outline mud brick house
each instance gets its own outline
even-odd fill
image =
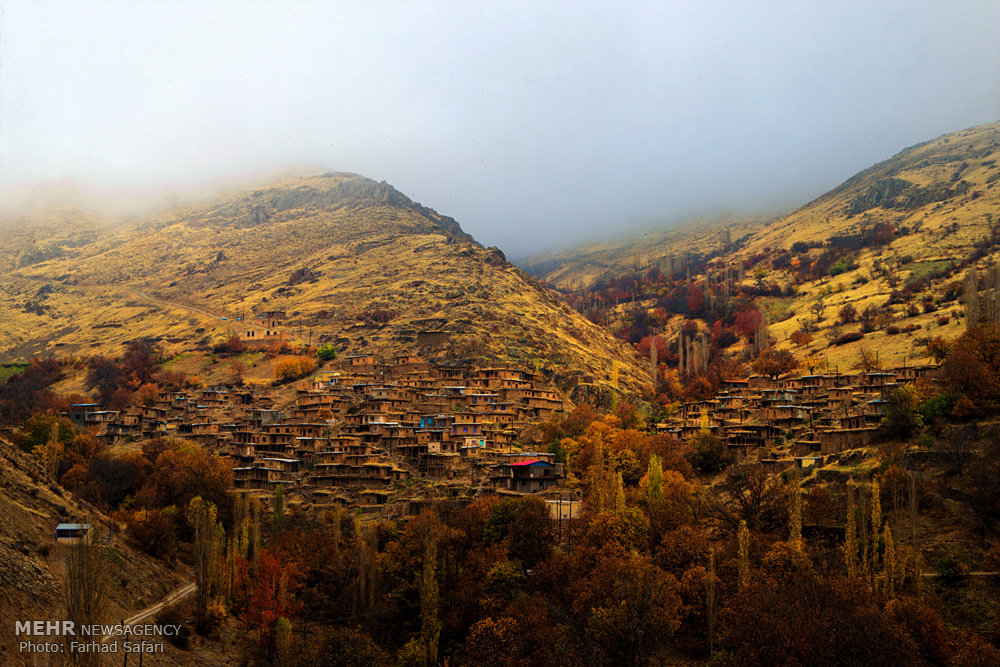
[[[262,460],[247,467],[238,467],[233,469],[234,479],[234,487],[239,489],[272,491],[277,485],[288,486],[294,485],[294,480],[283,472],[281,468]]]
[[[868,446],[872,441],[877,427],[866,427],[846,428],[841,428],[819,431],[817,435],[821,445],[820,452],[825,455],[837,453],[851,449]]]
[[[540,492],[555,488],[563,477],[562,465],[537,459],[505,463],[494,467],[491,471],[490,478],[495,489],[519,494]]]
[[[101,410],[99,404],[75,404],[71,406],[69,411],[61,414],[69,419],[74,426],[82,428],[88,428],[95,427],[101,434],[107,430],[108,425],[112,424],[119,415],[119,411],[113,411]]]

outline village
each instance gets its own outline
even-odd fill
[[[722,390],[712,399],[682,403],[679,413],[655,425],[658,432],[672,435],[680,440],[689,441],[704,432],[716,436],[725,447],[729,459],[735,462],[757,462],[777,472],[792,465],[802,469],[823,466],[844,452],[870,446],[883,417],[883,405],[897,388],[936,377],[939,368],[934,365],[912,365],[892,369],[841,373],[812,374],[780,379],[758,375],[724,381]]]
[[[294,399],[280,404],[279,389],[268,385],[214,386],[195,391],[162,392],[154,401],[117,411],[102,410],[99,404],[74,404],[66,415],[76,426],[91,427],[110,446],[157,437],[178,437],[196,441],[204,448],[231,460],[236,490],[272,494],[279,485],[286,495],[314,505],[340,504],[368,508],[385,505],[410,479],[425,479],[456,488],[483,488],[505,494],[539,493],[556,489],[563,478],[563,467],[551,453],[523,451],[517,445],[518,434],[526,427],[566,411],[571,406],[556,390],[541,386],[534,374],[522,369],[495,367],[436,366],[417,356],[400,356],[386,360],[372,354],[346,356],[312,378],[293,383]]]
[[[75,404],[66,415],[75,425],[92,428],[110,446],[161,436],[186,438],[231,461],[235,487],[248,493],[271,494],[278,487],[306,504],[377,508],[404,498],[400,491],[420,479],[447,488],[563,497],[564,469],[551,452],[524,451],[518,438],[526,428],[567,412],[572,406],[556,389],[541,384],[537,374],[519,368],[434,365],[420,356],[404,355],[385,359],[372,353],[343,357],[313,377],[293,382],[293,400],[273,386],[248,384],[161,393],[155,400],[120,411],[102,410],[98,404]],[[761,463],[773,469],[821,467],[825,458],[870,444],[883,415],[882,404],[896,387],[935,375],[936,366],[925,365],[866,372],[814,374],[777,380],[759,375],[725,381],[720,392],[711,399],[681,403],[675,414],[655,424],[655,431],[688,442],[706,432],[718,438],[733,463]]]

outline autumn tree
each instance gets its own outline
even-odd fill
[[[919,407],[915,388],[911,386],[896,387],[889,395],[888,399],[883,405],[883,417],[879,430],[879,436],[884,439],[894,439],[905,440],[909,438],[922,428],[923,424],[921,416],[918,411]]]
[[[870,303],[862,312],[859,319],[861,324],[862,331],[866,333],[874,331],[876,327],[880,310],[876,305]]]
[[[750,530],[770,530],[785,524],[787,505],[785,501],[785,489],[779,477],[771,475],[760,465],[736,466],[730,469],[721,487],[726,493],[716,500],[714,506],[716,515],[734,531],[739,527],[741,521],[745,521]]]
[[[283,553],[265,550],[260,556],[260,564],[253,577],[246,577],[248,591],[246,608],[241,615],[241,620],[250,628],[258,633],[261,647],[268,659],[274,659],[277,643],[278,624],[280,619],[292,619],[301,607],[301,603],[295,600],[293,594],[300,586],[298,566]]]
[[[838,312],[839,321],[844,324],[853,323],[857,318],[857,310],[853,304],[849,303],[841,307]]]
[[[968,330],[952,343],[949,353],[942,365],[941,372],[942,380],[946,388],[954,392],[963,399],[959,403],[969,406],[964,409],[969,415],[984,414],[1000,401],[1000,328],[993,325],[985,324]]]
[[[927,344],[925,350],[926,356],[931,357],[935,362],[940,364],[948,356],[950,348],[950,343],[943,338],[939,336],[931,339]]]
[[[798,347],[808,346],[813,340],[813,336],[809,333],[801,329],[793,332],[789,337],[790,342]]]
[[[196,614],[200,625],[204,626],[208,621],[208,612],[209,600],[215,591],[217,560],[219,555],[216,551],[217,514],[215,505],[196,496],[188,504],[186,518],[194,533],[193,540],[195,579],[197,587],[196,598]]]
[[[764,351],[753,363],[753,368],[755,372],[775,379],[781,375],[788,373],[798,368],[798,362],[794,355],[788,350],[778,350],[772,347]]]
[[[12,424],[21,422],[34,414],[53,410],[57,402],[56,394],[49,388],[64,376],[61,364],[53,358],[33,358],[30,364],[19,373],[13,375],[0,384],[0,423]]]
[[[317,363],[315,358],[304,356],[292,356],[283,358],[276,363],[274,369],[274,375],[276,380],[280,382],[284,382],[296,379],[305,376],[315,370]]]
[[[791,571],[772,576],[757,576],[731,599],[719,615],[718,644],[733,664],[907,664],[918,662],[915,647],[906,632],[886,617],[876,599],[855,583],[824,579],[814,574]]]
[[[437,541],[438,537],[435,530],[429,530],[424,537],[422,570],[419,587],[420,595],[420,615],[421,625],[420,634],[425,665],[436,665],[438,661],[438,645],[441,629],[439,618],[440,597],[437,576]]]
[[[585,622],[584,637],[597,653],[601,664],[643,665],[655,657],[680,626],[680,611],[681,601],[678,582],[674,576],[661,570],[647,556],[631,553],[624,557],[606,556],[578,586],[579,594],[574,603],[574,609]]]

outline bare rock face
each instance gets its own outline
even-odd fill
[[[248,226],[260,226],[272,219],[274,215],[298,209],[306,211],[354,206],[377,205],[398,208],[415,213],[439,229],[450,239],[479,244],[462,230],[458,222],[418,203],[414,202],[385,181],[378,182],[353,174],[329,173],[318,179],[311,179],[308,183],[291,188],[267,188],[254,191],[246,203],[248,210],[244,224]]]
[[[574,388],[570,397],[571,401],[575,403],[587,403],[599,411],[611,411],[614,400],[614,390],[608,386],[595,384],[581,383]]]
[[[257,204],[251,206],[245,220],[245,226],[250,227],[256,226],[264,224],[269,220],[269,216],[267,208],[261,204]]]

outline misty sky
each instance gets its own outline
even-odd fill
[[[1000,1],[947,2],[800,3],[329,3],[108,3],[0,2],[0,195],[9,198],[29,183],[69,180],[127,196],[181,189],[300,166],[347,171],[390,182],[408,196],[456,219],[485,245],[497,244],[514,257],[623,227],[717,210],[761,210],[798,205],[905,147],[947,132],[1000,119]]]

